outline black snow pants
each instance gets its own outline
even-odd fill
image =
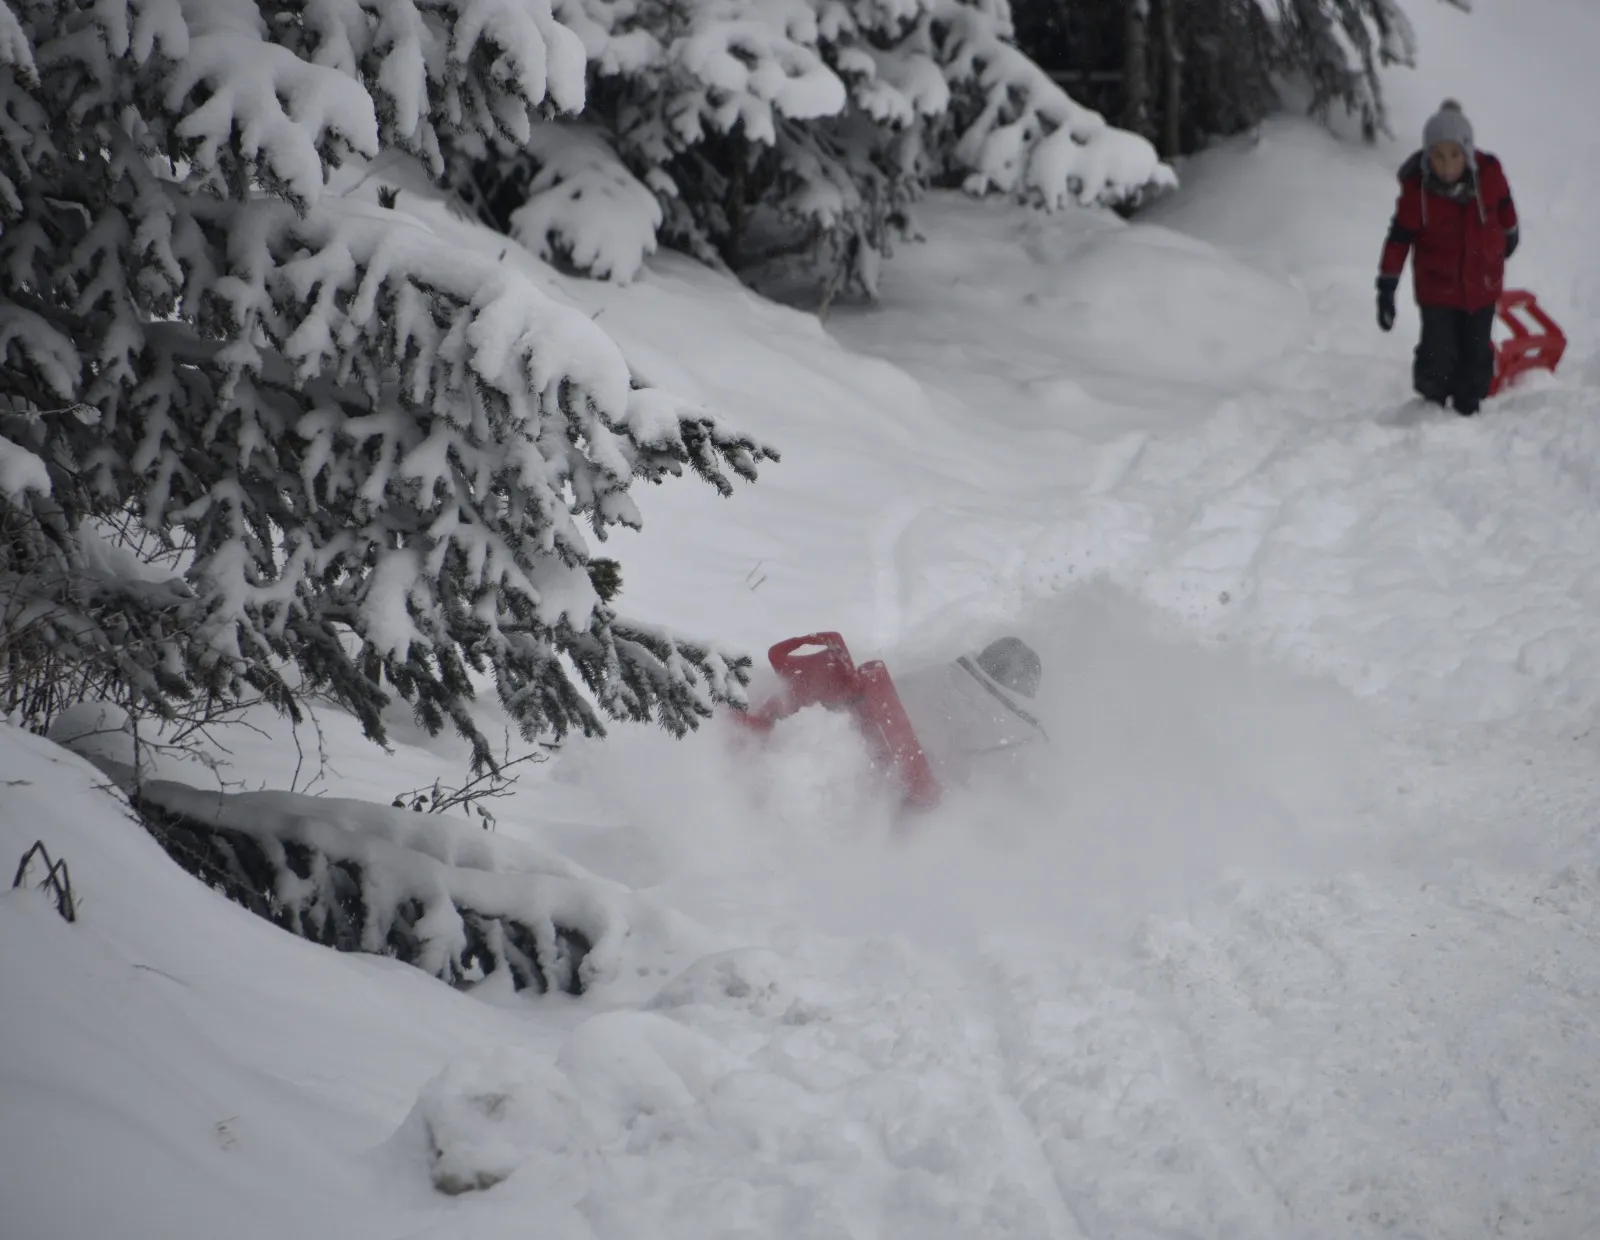
[[[1424,399],[1443,406],[1449,400],[1460,415],[1474,414],[1486,397],[1494,377],[1495,353],[1491,337],[1497,309],[1493,305],[1477,311],[1421,306],[1422,336],[1415,352],[1414,388]]]

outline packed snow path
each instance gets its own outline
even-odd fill
[[[978,569],[1001,606],[1051,596],[1072,581],[1105,574],[1205,632],[1255,642],[1363,693],[1413,702],[1428,719],[1446,725],[1524,718],[1530,710],[1560,712],[1582,725],[1600,704],[1600,390],[1585,381],[1585,345],[1555,383],[1539,375],[1491,403],[1476,422],[1418,405],[1409,394],[1410,321],[1385,338],[1371,322],[1370,271],[1272,282],[1215,249],[1185,258],[1200,274],[1187,288],[1165,259],[1185,238],[1119,230],[1075,235],[1021,216],[1003,245],[970,205],[942,201],[931,206],[938,249],[909,248],[889,285],[890,306],[840,321],[838,334],[893,359],[935,392],[959,393],[949,417],[968,409],[1036,448],[1031,467],[984,479],[983,494],[935,497],[901,522],[903,595],[915,605],[924,547]],[[1286,194],[1276,181],[1296,158],[1351,159],[1335,142],[1305,126],[1274,128],[1264,142],[1290,148],[1279,155],[1239,154],[1241,193]],[[1385,227],[1387,186],[1368,159],[1354,163],[1369,209],[1350,230],[1355,254]],[[1199,322],[1209,324],[1222,358],[1182,357]],[[1094,277],[1099,251],[1123,251],[1108,265],[1134,288]],[[1020,295],[1032,309],[1005,314],[989,300]],[[1079,356],[1085,322],[1104,338]],[[969,338],[953,349],[939,341],[961,329]],[[1255,361],[1236,374],[1228,351]],[[978,368],[973,353],[1003,357]]]

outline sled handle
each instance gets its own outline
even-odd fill
[[[901,783],[903,808],[914,810],[928,810],[940,801],[941,790],[885,664],[875,659],[857,669],[862,696],[856,717],[878,759],[891,768]]]
[[[768,651],[769,663],[786,685],[794,708],[812,704],[841,705],[859,693],[856,670],[842,635],[836,632],[820,632],[784,640],[772,646]]]
[[[1498,318],[1510,329],[1511,337],[1495,347],[1496,369],[1490,388],[1490,395],[1496,395],[1522,374],[1537,369],[1554,371],[1563,357],[1567,343],[1566,336],[1529,290],[1512,290],[1503,294],[1496,307]],[[1540,330],[1534,331],[1519,317],[1518,313],[1527,315]]]
[[[1516,317],[1516,312],[1523,312],[1533,320],[1545,335],[1564,346],[1566,342],[1564,333],[1539,303],[1533,293],[1525,290],[1512,290],[1502,296],[1497,306],[1499,318],[1519,337],[1533,334],[1525,323]]]

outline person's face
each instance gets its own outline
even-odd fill
[[[1464,174],[1466,167],[1466,153],[1460,144],[1452,141],[1436,143],[1431,149],[1429,157],[1432,170],[1441,181],[1447,184],[1453,184],[1459,181]]]

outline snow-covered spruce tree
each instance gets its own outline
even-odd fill
[[[935,177],[965,180],[976,193],[994,187],[1045,203],[1123,201],[1171,178],[1147,142],[1108,127],[1098,115],[1078,106],[1010,44],[1009,12],[1003,0],[565,0],[562,18],[581,32],[591,63],[589,118],[605,128],[619,162],[662,201],[661,238],[709,262],[746,272],[772,254],[807,252],[870,293],[878,262],[905,225],[909,206]],[[492,152],[474,173],[500,205],[485,216],[509,231],[519,195],[547,166],[534,159],[531,170]]]
[[[1414,66],[1417,48],[1415,32],[1399,0],[1276,0],[1280,38],[1280,67],[1303,76],[1310,87],[1312,113],[1325,117],[1336,104],[1360,119],[1363,133],[1369,140],[1387,130],[1387,116],[1379,74],[1381,67],[1392,65]],[[1470,9],[1470,0],[1444,0],[1458,8]]]
[[[472,672],[487,673],[525,735],[602,732],[604,718],[653,719],[679,732],[741,689],[745,663],[615,615],[610,561],[592,559],[583,531],[639,523],[629,484],[691,470],[725,492],[771,451],[659,390],[636,386],[618,349],[595,325],[498,264],[446,249],[384,210],[325,192],[330,167],[393,148],[442,173],[441,151],[466,141],[532,142],[548,110],[576,111],[584,101],[584,46],[538,0],[8,0],[0,8],[0,660],[12,689],[36,660],[62,657],[101,668],[100,685],[134,706],[161,712],[183,699],[261,694],[289,712],[307,689],[335,695],[381,740],[383,703],[398,693],[431,731],[452,722],[485,761],[490,751],[471,714]],[[131,522],[179,551],[182,574],[132,573],[95,532],[107,521]]]
[[[1260,0],[1184,0],[1177,25],[1182,92],[1182,113],[1177,124],[1186,149],[1196,149],[1211,137],[1242,132],[1259,123],[1279,102],[1273,79],[1277,61],[1277,31]]]
[[[1029,56],[1066,75],[1098,78],[1096,103],[1126,127],[1158,136],[1163,153],[1198,150],[1212,137],[1236,133],[1253,126],[1284,102],[1279,85],[1304,86],[1311,113],[1326,120],[1339,107],[1356,116],[1370,139],[1387,128],[1379,71],[1386,65],[1411,65],[1417,46],[1401,0],[1012,0],[1021,47]],[[1443,0],[1464,9],[1470,0]]]
[[[841,115],[848,102],[844,84],[824,61],[818,46],[819,26],[810,0],[567,0],[562,16],[580,33],[589,52],[591,75],[586,119],[601,124],[620,166],[657,197],[663,215],[657,224],[662,239],[717,267],[744,268],[749,260],[753,218],[762,206],[785,220],[796,215],[791,193],[804,182],[823,190],[799,212],[803,228],[844,230],[844,216],[857,206],[854,182],[822,159],[800,126]],[[518,210],[545,210],[553,164],[537,151],[507,153],[502,146],[485,150],[464,193],[496,227],[516,232]]]

